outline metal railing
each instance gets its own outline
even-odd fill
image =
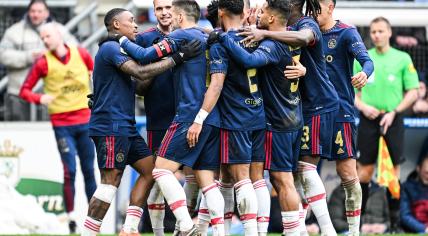
[[[96,31],[89,37],[81,43],[81,46],[86,48],[91,49],[91,53],[94,55],[97,47],[97,43],[102,37],[107,35],[107,30],[104,26]],[[135,5],[133,1],[129,1],[124,7],[124,9],[131,10],[135,8]]]

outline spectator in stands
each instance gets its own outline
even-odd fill
[[[427,114],[428,112],[428,96],[427,92],[426,83],[422,78],[419,82],[418,97],[415,103],[412,108],[412,113],[418,116],[420,115]]]
[[[377,158],[379,137],[384,135],[391,157],[395,171],[399,177],[400,164],[404,161],[403,155],[404,129],[402,112],[411,107],[417,98],[417,89],[419,86],[418,75],[409,55],[390,46],[391,30],[391,26],[388,20],[383,17],[373,19],[370,25],[370,35],[375,47],[369,50],[369,54],[374,63],[375,67],[373,75],[368,80],[367,85],[357,92],[356,101],[356,106],[360,111],[360,123],[358,129],[357,147],[360,152],[360,156],[358,160],[358,172],[363,194],[362,201],[362,211],[364,212],[365,207],[369,193],[369,183],[373,175]],[[399,231],[399,199],[394,199],[389,191],[387,191],[388,206],[390,211],[391,232],[395,232]],[[354,63],[354,73],[361,71],[361,67],[358,63]]]
[[[54,22],[51,18],[47,4],[44,0],[33,0],[29,3],[27,13],[22,20],[7,29],[0,43],[0,63],[6,66],[9,80],[5,102],[6,108],[5,115],[5,119],[10,121],[21,120],[30,120],[30,105],[19,98],[19,92],[23,82],[31,66],[37,58],[41,56],[46,50],[42,41],[39,36],[38,29],[41,25],[47,22]],[[61,24],[56,23],[64,39],[68,43],[73,44],[77,44],[76,40]]]
[[[47,23],[40,27],[40,36],[48,50],[43,55],[36,60],[34,65],[31,69],[21,89],[20,94],[21,98],[32,103],[47,105],[57,144],[63,165],[64,177],[64,190],[63,194],[66,211],[70,217],[70,228],[73,232],[75,228],[75,216],[73,215],[75,190],[74,186],[76,171],[76,154],[80,159],[80,164],[84,177],[85,189],[88,202],[97,188],[94,176],[94,159],[95,157],[94,146],[89,137],[89,128],[88,124],[91,112],[88,106],[87,96],[90,92],[90,74],[93,69],[93,61],[90,55],[85,49],[71,45],[65,44],[57,27],[57,24],[51,23]],[[41,78],[43,77],[44,93],[42,94],[31,91]]]
[[[417,165],[416,170],[410,174],[406,182],[402,185],[401,194],[401,211],[400,209],[402,224],[405,230],[416,233],[428,233],[428,136],[424,143]]]
[[[388,215],[388,210],[386,197],[385,192],[385,188],[381,187],[372,181],[370,184],[370,191],[367,203],[366,211],[362,219],[362,223],[361,232],[364,234],[381,234],[385,232],[388,227],[389,220]],[[346,216],[345,211],[345,193],[341,185],[338,185],[333,191],[330,197],[328,206],[330,214],[333,224],[335,228],[338,233],[346,234],[348,230],[348,225]]]

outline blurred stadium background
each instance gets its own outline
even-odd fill
[[[61,216],[64,212],[62,196],[62,168],[54,137],[47,113],[39,112],[37,105],[32,105],[31,122],[4,122],[4,99],[8,80],[5,67],[0,64],[0,175],[6,175],[15,184],[19,193],[31,195],[23,197],[13,192],[0,182],[0,208],[13,210],[14,205],[4,206],[11,203],[4,199],[12,197],[17,201],[26,202],[30,205],[35,202],[42,206],[44,211],[58,214],[61,223]],[[410,54],[421,77],[426,79],[428,67],[428,51],[427,36],[428,14],[428,1],[344,1],[338,0],[335,18],[340,19],[346,23],[356,25],[368,48],[372,47],[369,36],[368,25],[372,19],[378,16],[383,16],[389,19],[393,27],[394,36],[403,35],[415,37],[419,43],[415,46],[409,47],[392,44]],[[153,13],[152,0],[47,0],[52,15],[56,20],[64,24],[76,37],[85,48],[94,56],[97,50],[98,41],[106,32],[102,19],[108,10],[115,7],[123,7],[131,10],[135,15],[141,31],[156,24],[156,19]],[[402,167],[401,175],[403,180],[414,167],[423,139],[428,135],[428,119],[424,117],[410,117],[405,119],[405,155],[407,160]],[[103,225],[101,232],[107,234],[116,233],[122,222],[122,215],[126,209],[129,190],[135,175],[129,170],[124,177],[120,191]],[[29,1],[25,0],[0,0],[0,37],[2,37],[6,29],[14,23],[22,19]],[[30,228],[42,223],[36,221],[42,213],[36,208],[28,208],[25,216],[13,213],[15,217],[22,217],[22,228],[21,233],[51,233],[58,234],[67,233],[68,227],[63,227],[58,229],[54,232],[47,228],[43,230]],[[87,205],[83,189],[83,180],[79,170],[76,181],[76,212],[81,220],[86,215]],[[323,163],[321,174],[329,194],[340,181],[334,170],[334,163]],[[139,115],[138,120],[138,126],[144,137],[145,133],[144,106],[140,102],[136,108]],[[0,234],[9,223],[10,213],[0,212]],[[203,8],[211,1],[208,0],[197,0]],[[202,17],[200,24],[208,27],[208,22]],[[262,1],[252,1],[252,6]],[[40,221],[50,219],[41,217]]]

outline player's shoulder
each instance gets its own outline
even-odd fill
[[[106,52],[110,51],[114,51],[113,52],[117,50],[118,52],[120,49],[120,44],[118,42],[114,41],[107,41],[103,43],[102,43],[99,48],[99,51],[103,52],[108,51]]]
[[[338,21],[337,26],[339,29],[356,29],[355,26],[350,25],[340,21]]]
[[[158,35],[159,33],[159,32],[155,27],[151,27],[137,34],[137,37],[145,37],[154,35]]]

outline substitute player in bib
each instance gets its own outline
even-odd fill
[[[284,69],[293,64],[292,53],[297,58],[296,51],[291,52],[289,46],[284,43],[268,39],[261,42],[257,49],[251,54],[237,45],[232,37],[223,35],[219,38],[223,45],[238,63],[248,68],[258,68],[261,90],[264,100],[267,127],[265,146],[266,157],[265,166],[270,172],[272,183],[279,196],[284,231],[284,235],[300,235],[299,224],[299,197],[294,186],[292,171],[296,169],[299,155],[301,131],[303,124],[302,110],[298,85],[298,76],[288,79],[284,78]],[[289,15],[289,5],[287,0],[269,0],[261,7],[257,28],[273,31],[284,31]],[[305,69],[301,67],[303,71],[299,74],[304,75]]]
[[[76,217],[74,213],[75,180],[76,170],[76,155],[79,156],[81,168],[84,178],[87,200],[89,201],[96,189],[96,183],[94,175],[94,160],[95,156],[94,147],[88,135],[88,126],[90,115],[90,109],[88,108],[86,95],[90,93],[90,74],[93,69],[93,61],[90,55],[85,49],[64,44],[62,37],[56,25],[52,23],[44,24],[40,29],[40,36],[48,50],[48,52],[38,59],[30,71],[21,89],[20,97],[30,102],[47,105],[57,144],[63,166],[64,174],[64,181],[63,194],[65,205],[65,209],[69,217],[69,224],[71,233],[74,233],[76,226]],[[35,93],[31,91],[37,83],[43,77],[44,87],[44,94]]]
[[[207,199],[209,211],[218,217],[211,219],[212,223],[219,226],[216,232],[220,235],[224,235],[224,230],[221,230],[223,223],[224,205],[222,196],[214,180],[214,170],[219,169],[219,142],[218,135],[219,120],[218,113],[215,107],[211,111],[208,107],[205,113],[200,109],[205,96],[210,96],[206,91],[206,72],[207,64],[206,55],[200,55],[174,69],[174,80],[176,91],[176,115],[160,147],[153,172],[153,176],[161,189],[179,223],[180,235],[196,235],[200,234],[191,219],[187,209],[185,192],[173,174],[182,165],[193,167],[198,183]],[[200,15],[200,8],[196,1],[188,0],[175,0],[172,4],[172,24],[175,29],[168,37],[178,44],[194,39],[201,40],[203,50],[206,50],[206,42],[207,35],[196,26]],[[197,144],[189,145],[187,136],[189,127],[194,123],[204,123]]]
[[[298,46],[302,47],[301,59],[302,64],[307,68],[306,76],[302,79],[300,89],[302,97],[304,123],[301,146],[299,166],[296,179],[296,187],[302,195],[304,203],[309,203],[317,219],[320,226],[322,235],[336,235],[335,231],[328,212],[325,189],[321,179],[316,170],[320,157],[326,158],[330,158],[331,154],[333,134],[336,114],[339,108],[338,97],[333,85],[329,80],[326,71],[326,65],[323,50],[322,34],[316,21],[317,13],[320,12],[320,6],[318,0],[289,0],[292,6],[290,18],[288,22],[289,31],[279,32],[275,32],[248,28],[246,32],[242,32],[241,35],[247,35],[246,42],[250,43],[261,40],[266,37],[281,41],[293,46]],[[303,206],[302,223],[306,214],[305,204]],[[306,7],[306,16],[302,13],[304,4]],[[302,231],[307,231],[302,226]]]
[[[365,85],[367,81],[367,77],[371,75],[373,71],[373,63],[370,58],[359,34],[355,27],[348,26],[340,21],[333,20],[333,13],[336,4],[336,0],[320,0],[321,14],[318,15],[318,21],[323,34],[323,47],[325,55],[327,68],[327,73],[337,92],[338,92],[340,108],[335,119],[334,134],[334,143],[330,161],[335,159],[337,172],[341,179],[346,196],[345,201],[346,214],[349,228],[349,235],[354,236],[358,236],[360,227],[361,200],[362,198],[361,189],[356,168],[356,131],[354,102],[355,96],[354,87],[359,89]],[[353,66],[355,57],[362,66],[362,71],[353,76]]]
[[[128,164],[137,170],[140,174],[131,193],[130,203],[121,235],[136,235],[142,212],[142,207],[146,200],[153,182],[151,172],[153,168],[153,158],[145,142],[138,133],[135,126],[135,90],[136,84],[135,80],[131,79],[131,75],[138,81],[142,83],[138,86],[148,86],[151,82],[153,77],[175,66],[190,56],[198,55],[200,49],[197,44],[190,47],[183,47],[170,58],[145,66],[140,65],[121,52],[118,42],[108,40],[101,42],[99,50],[96,56],[93,77],[94,88],[93,105],[91,117],[89,134],[92,138],[96,147],[99,168],[101,173],[101,183],[95,192],[89,204],[88,215],[84,223],[83,235],[95,235],[99,232],[101,224],[120,183],[124,168]],[[104,22],[109,34],[109,38],[117,38],[117,35],[124,35],[131,39],[135,39],[137,28],[133,15],[125,9],[116,8],[109,11],[104,18]],[[150,53],[154,57],[147,59],[152,60],[158,57],[157,53]]]

